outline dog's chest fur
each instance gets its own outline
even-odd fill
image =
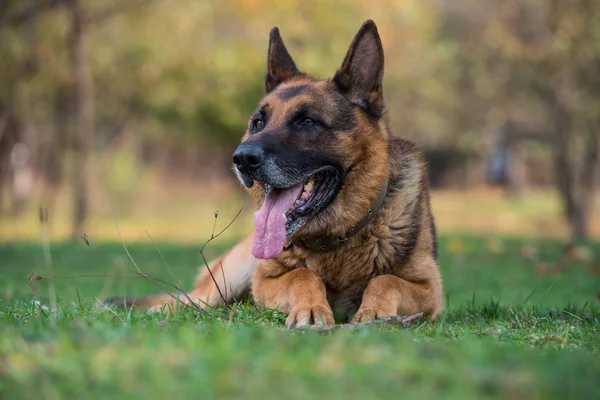
[[[324,254],[310,254],[305,260],[305,266],[317,274],[323,281],[326,287],[328,299],[334,309],[354,312],[360,304],[363,292],[371,279],[380,275],[391,274],[402,275],[401,270],[414,248],[418,227],[411,224],[412,215],[404,213],[400,210],[385,209],[373,223],[345,246],[332,252]],[[401,225],[401,229],[394,228]],[[395,210],[397,215],[393,215]]]

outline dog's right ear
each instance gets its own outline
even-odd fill
[[[274,27],[270,32],[270,36],[268,52],[267,73],[265,80],[265,88],[267,93],[271,92],[276,87],[280,84],[298,75],[303,75],[297,68],[293,60],[289,54],[281,37],[278,28]]]

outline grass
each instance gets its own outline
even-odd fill
[[[549,267],[562,255],[560,241],[506,238],[489,239],[466,235],[441,238],[440,258],[449,307],[436,323],[423,321],[407,329],[372,327],[355,332],[341,331],[328,334],[282,331],[285,314],[261,309],[246,301],[198,315],[186,309],[174,315],[152,314],[131,310],[114,312],[94,310],[95,296],[154,293],[158,290],[147,280],[116,278],[131,274],[132,267],[119,243],[50,243],[51,267],[47,267],[40,244],[23,242],[0,245],[0,398],[62,399],[67,398],[304,398],[458,398],[598,398],[600,394],[599,330],[600,308],[600,279],[592,254],[600,252],[600,245],[591,244],[580,256],[572,257],[563,269]],[[187,287],[201,261],[197,245],[158,244],[175,275]],[[155,249],[149,242],[127,245],[143,272],[174,282]],[[36,282],[34,289],[40,303],[35,305],[26,276],[33,271],[44,276],[69,276],[81,274],[109,275],[113,278],[60,279]],[[226,250],[230,240],[211,243],[210,256]],[[45,309],[54,290],[57,294],[57,311]]]

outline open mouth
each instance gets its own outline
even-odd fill
[[[278,188],[265,184],[266,195],[262,208],[254,214],[255,226],[255,235],[252,250],[254,257],[264,259],[273,258],[281,252],[286,243],[288,237],[292,235],[299,229],[306,224],[309,219],[329,205],[333,201],[339,187],[336,170],[329,168],[315,172],[304,182],[290,188]]]
[[[310,177],[302,187],[302,190],[297,198],[290,208],[284,214],[286,218],[286,230],[288,235],[295,233],[308,219],[327,206],[333,199],[336,191],[335,178],[335,173],[330,170],[322,170],[310,176]]]

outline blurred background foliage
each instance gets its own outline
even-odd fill
[[[384,92],[392,128],[396,134],[416,141],[426,150],[430,163],[430,175],[434,188],[466,193],[492,186],[501,188],[508,199],[522,199],[542,187],[557,205],[550,207],[567,235],[579,239],[598,232],[593,214],[598,165],[600,106],[600,0],[351,0],[304,1],[228,0],[105,0],[0,0],[0,195],[4,238],[20,234],[23,218],[32,220],[41,205],[45,214],[69,220],[71,234],[76,237],[86,231],[86,221],[108,211],[107,198],[123,216],[145,207],[158,218],[169,218],[171,208],[182,209],[176,198],[195,198],[199,208],[209,197],[226,209],[242,204],[230,167],[230,156],[245,129],[246,119],[264,93],[263,85],[269,29],[277,25],[299,68],[319,78],[331,77],[340,64],[353,36],[366,18],[375,19],[382,37],[386,60]],[[447,202],[463,202],[452,194]]]

